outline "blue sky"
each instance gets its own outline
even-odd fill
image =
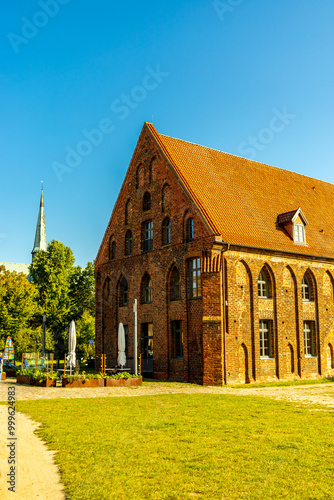
[[[334,2],[330,0],[301,0],[142,1],[112,2],[108,0],[17,0],[0,4],[1,97],[0,130],[1,134],[0,261],[30,262],[39,203],[40,181],[43,180],[48,241],[56,239],[71,247],[78,265],[84,266],[95,258],[144,121],[153,122],[158,132],[325,180],[333,183],[334,87]]]

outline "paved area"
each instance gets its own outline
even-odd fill
[[[323,407],[334,408],[334,383],[305,385],[297,386],[256,388],[251,386],[237,388],[221,387],[206,387],[189,384],[180,383],[158,382],[147,382],[143,385],[139,387],[121,387],[117,388],[113,387],[97,388],[74,388],[66,389],[61,387],[49,388],[43,388],[16,384],[16,379],[9,379],[0,383],[0,401],[6,401],[8,387],[15,384],[17,401],[24,400],[28,400],[62,398],[85,398],[114,397],[124,397],[147,396],[161,394],[173,394],[184,393],[193,394],[198,393],[227,394],[257,396],[267,397],[279,400],[284,400],[299,403],[325,406]]]

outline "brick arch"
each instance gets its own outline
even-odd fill
[[[125,211],[124,215],[125,217],[125,225],[127,225],[131,219],[132,212],[132,208],[131,199],[127,199],[125,206]]]
[[[136,171],[136,187],[137,189],[144,186],[145,180],[145,174],[144,167],[142,163],[140,163],[137,168]]]
[[[317,293],[317,282],[314,274],[309,267],[308,267],[303,276],[303,280],[305,277],[309,283],[310,287],[310,300],[312,301],[316,301]]]
[[[294,374],[295,372],[295,355],[293,345],[289,342],[287,345],[287,357],[288,355],[287,362],[287,370],[288,374]]]
[[[168,211],[170,209],[171,197],[171,190],[170,185],[166,182],[163,186],[162,190],[161,191],[161,208],[162,212]]]
[[[328,297],[332,297],[331,298],[332,301],[334,298],[334,280],[332,274],[327,270],[324,275],[323,278],[323,294]]]
[[[239,350],[239,381],[242,383],[246,383],[244,384],[250,383],[249,370],[249,358],[248,349],[245,343],[244,342],[240,345]]]
[[[128,303],[129,287],[129,283],[124,274],[121,274],[117,282],[116,289],[117,305],[121,306],[125,305],[124,300],[123,302],[124,292],[126,289],[127,299],[127,305]]]
[[[255,364],[256,349],[254,321],[254,307],[253,288],[254,288],[252,272],[245,260],[239,259],[235,265],[236,299],[238,303],[238,307],[236,312],[237,316],[236,334],[240,340],[242,344],[251,346],[248,351],[248,368],[249,380],[252,375],[253,380],[256,380],[256,362]],[[244,369],[242,358],[242,356],[239,356],[239,372]],[[243,327],[246,323],[247,328]]]
[[[263,271],[265,278],[266,276],[268,286],[269,298],[273,298],[275,290],[275,277],[273,272],[269,264],[265,263],[262,267],[259,272],[258,279],[259,281],[260,275]]]
[[[179,279],[179,295],[178,299],[182,297],[182,292],[181,288],[182,284],[182,279],[180,270],[174,262],[170,267],[167,273],[166,283],[167,289],[167,294],[168,300],[172,300],[176,298],[175,296],[174,298],[174,280],[173,280],[175,273],[178,273]]]
[[[155,156],[153,156],[149,163],[148,172],[148,179],[149,183],[153,182],[156,180],[157,176],[157,167],[156,169],[157,157]]]
[[[288,345],[290,344],[293,350],[295,372],[297,371],[299,376],[302,376],[301,359],[301,342],[300,338],[299,315],[298,303],[299,291],[297,279],[293,269],[288,265],[283,269],[282,296],[284,316],[283,318],[284,322],[281,326],[283,338],[288,337],[287,349],[289,349]],[[292,373],[289,370],[289,365],[290,361],[287,360],[286,367],[288,375]],[[287,351],[287,356],[290,354]]]
[[[326,364],[327,370],[330,370],[334,368],[334,353],[333,344],[330,342],[329,342],[326,347]]]

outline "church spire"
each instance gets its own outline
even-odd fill
[[[43,182],[42,184],[41,193],[40,204],[37,223],[35,236],[34,247],[32,251],[32,260],[34,259],[37,252],[41,250],[47,251],[46,229],[45,222],[44,206],[43,191]]]

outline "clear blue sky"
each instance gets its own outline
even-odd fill
[[[0,4],[1,98],[1,134],[0,261],[30,262],[39,203],[40,181],[43,180],[48,241],[56,239],[71,247],[80,266],[95,258],[108,221],[144,121],[152,121],[159,132],[328,181],[334,183],[334,102],[333,98],[334,80],[334,0],[224,0],[216,2],[202,0],[136,1],[118,2],[107,0],[16,0]],[[104,132],[89,138],[96,143],[81,143],[87,133],[100,126]],[[67,152],[80,148],[80,157],[66,159]]]

